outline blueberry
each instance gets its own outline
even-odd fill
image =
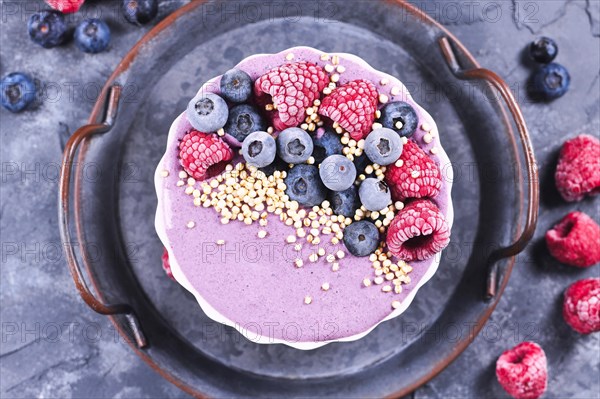
[[[280,133],[277,139],[278,153],[281,158],[285,161],[292,164],[298,164],[307,161],[312,154],[313,150],[313,141],[306,131],[296,127],[292,127],[284,130]]]
[[[251,97],[253,82],[251,78],[245,71],[237,69],[231,69],[224,74],[221,78],[220,85],[221,95],[228,100],[235,103],[241,103],[246,101]]]
[[[347,189],[342,191],[332,191],[329,196],[329,200],[334,214],[343,216],[348,217],[354,217],[356,211],[360,206],[360,202],[358,194],[358,190],[357,186],[353,185]]]
[[[329,189],[335,191],[342,191],[347,189],[353,185],[356,178],[356,168],[352,161],[343,155],[335,154],[328,157],[320,164],[319,173],[323,184]]]
[[[316,163],[320,163],[327,157],[331,155],[338,154],[342,154],[343,149],[343,145],[341,142],[340,135],[328,128],[321,133],[321,135],[319,131],[313,138],[313,145],[314,147],[312,156],[314,157]]]
[[[546,64],[552,62],[555,58],[558,52],[558,48],[555,41],[547,37],[540,37],[534,41],[530,44],[529,51],[530,55],[535,62]]]
[[[362,221],[354,222],[345,228],[343,232],[344,234],[343,241],[346,247],[351,254],[358,257],[368,256],[376,251],[379,245],[379,232],[376,226],[371,222],[363,219]]]
[[[249,134],[258,131],[265,131],[267,128],[266,122],[254,107],[246,104],[234,106],[229,112],[229,116],[224,128],[225,132],[237,140],[242,143]]]
[[[262,172],[267,176],[271,176],[276,171],[287,171],[288,167],[288,164],[282,160],[281,159],[281,158],[276,155],[272,163],[264,167],[258,169]]]
[[[188,104],[186,113],[189,121],[194,128],[205,133],[215,132],[224,126],[228,120],[229,111],[226,102],[219,96],[213,93],[201,93],[192,99]]]
[[[123,13],[127,21],[133,24],[138,25],[146,24],[156,17],[158,10],[158,0],[122,0],[122,7]]]
[[[91,19],[87,19],[81,22],[76,28],[74,37],[76,46],[82,51],[88,53],[98,53],[106,50],[110,41],[111,35],[108,25],[104,21],[93,18]]]
[[[414,109],[406,102],[399,101],[397,102],[392,102],[385,105],[381,110],[380,123],[385,127],[394,130],[402,137],[409,137],[413,135],[417,128],[418,124],[418,117]]]
[[[359,197],[361,202],[368,211],[380,211],[392,203],[391,194],[388,186],[384,182],[379,180],[376,178],[366,178],[361,184],[359,190]]]
[[[258,168],[266,167],[274,161],[276,154],[276,145],[275,140],[269,133],[262,131],[257,131],[248,135],[242,144],[242,154],[247,163]]]
[[[36,95],[36,88],[32,79],[26,74],[16,72],[6,75],[0,82],[0,87],[1,103],[3,107],[12,112],[19,112],[25,109],[34,102]]]
[[[388,128],[374,129],[366,138],[365,141],[364,150],[370,160],[374,163],[381,165],[388,165],[396,162],[402,153],[403,145],[401,138],[396,132]]]
[[[57,11],[51,10],[46,10],[32,14],[28,22],[28,30],[31,40],[35,43],[45,48],[51,48],[64,43],[67,37],[68,27],[63,14]]]
[[[364,174],[365,174],[365,170],[367,166],[372,164],[372,163],[369,159],[365,153],[364,153],[354,159],[354,163],[357,171],[357,175]]]
[[[294,166],[287,172],[287,176],[284,180],[286,187],[285,191],[291,200],[297,201],[300,205],[313,207],[321,204],[326,198],[327,191],[320,179],[317,166],[305,164],[299,164]]]
[[[555,63],[551,63],[540,67],[534,74],[532,78],[534,92],[543,98],[549,100],[555,99],[560,97],[566,93],[570,84],[570,76],[566,68],[559,64]]]

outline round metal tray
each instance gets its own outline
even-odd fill
[[[479,68],[475,60],[451,34],[420,11],[403,2],[333,2],[192,2],[157,25],[126,55],[105,86],[87,125],[77,130],[66,146],[61,181],[60,226],[74,280],[85,301],[95,310],[108,316],[138,355],[162,375],[191,395],[215,397],[258,396],[312,396],[369,397],[398,396],[408,393],[435,376],[466,348],[491,314],[509,278],[515,255],[523,249],[535,229],[538,199],[535,161],[522,115],[506,85],[494,73]],[[445,149],[453,163],[455,220],[450,246],[444,251],[437,274],[420,290],[410,308],[400,317],[383,323],[362,340],[348,343],[335,343],[307,353],[282,345],[256,345],[233,330],[212,321],[199,310],[192,295],[164,276],[160,263],[162,248],[153,227],[156,202],[153,183],[154,168],[163,153],[170,124],[205,80],[222,73],[245,57],[257,53],[273,53],[300,44],[324,50],[357,54],[377,69],[399,77],[415,98],[436,120]],[[83,277],[86,272],[96,292],[91,293]]]

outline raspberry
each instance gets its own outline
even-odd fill
[[[564,294],[563,315],[566,322],[576,331],[582,334],[588,334],[600,331],[600,278],[588,278],[576,282],[569,287]]]
[[[352,138],[358,141],[368,135],[371,130],[377,109],[378,97],[378,93],[376,88],[370,81],[360,79],[348,82],[348,83],[333,90],[332,93],[324,98],[319,109],[319,114],[327,117],[336,122],[349,133]]]
[[[579,267],[589,267],[600,261],[600,226],[586,214],[581,212],[572,212],[567,215],[556,225],[545,234],[546,241],[550,254],[560,262],[569,265]]]
[[[401,162],[394,164],[389,165],[386,170],[385,179],[391,189],[394,200],[398,200],[403,201],[408,198],[430,198],[434,197],[438,194],[442,184],[441,177],[441,172],[438,166],[417,144],[410,140],[404,145],[400,158]]]
[[[180,152],[179,155],[181,164],[186,172],[196,180],[203,180],[218,175],[232,158],[233,154],[228,145],[215,134],[203,133],[193,130],[184,136],[179,145]]]
[[[174,280],[174,277],[171,270],[168,253],[166,248],[164,248],[163,253],[161,258],[162,260],[162,266],[164,271],[167,275],[170,278]]]
[[[297,62],[299,63],[286,64],[272,69],[255,81],[254,89],[258,103],[264,106],[272,102],[276,109],[268,112],[276,130],[280,131],[290,127],[296,127],[304,122],[306,109],[312,106],[314,101],[320,97],[320,93],[329,82],[327,75],[321,67],[307,62]]]
[[[555,174],[555,180],[557,188],[563,198],[569,202],[582,200],[587,195],[593,196],[600,193],[600,141],[596,138],[590,135],[581,135],[565,142],[561,150],[557,167]]]
[[[46,0],[44,1],[54,9],[64,13],[72,13],[77,12],[85,0]]]
[[[427,259],[440,252],[447,246],[450,240],[450,230],[443,215],[434,203],[428,200],[416,200],[409,204],[395,216],[388,229],[386,242],[391,253],[400,259],[409,262],[415,260],[422,260]]]
[[[546,356],[543,350],[538,344],[531,342],[523,342],[515,347],[504,352],[498,359],[496,365],[496,375],[500,384],[508,394],[517,399],[536,399],[543,395],[547,386],[547,361]]]

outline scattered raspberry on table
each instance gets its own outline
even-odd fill
[[[576,331],[582,334],[588,334],[600,331],[600,278],[590,278],[577,281],[566,290],[564,295],[563,314],[564,320]]]
[[[562,263],[577,267],[588,267],[600,262],[600,227],[594,220],[584,213],[576,211],[568,214],[556,225],[545,234],[546,241],[550,254],[556,259]]]
[[[64,13],[73,13],[78,11],[85,1],[86,0],[45,0],[46,3],[54,9]]]
[[[570,202],[582,200],[586,195],[593,196],[600,193],[600,140],[594,136],[583,134],[565,142],[561,150],[555,176],[555,180],[558,191],[565,200]]]
[[[531,342],[523,342],[515,347],[504,352],[498,359],[496,365],[496,375],[499,383],[509,395],[517,399],[536,399],[542,396],[546,389],[547,385],[547,361],[546,356],[543,350],[538,344]]]

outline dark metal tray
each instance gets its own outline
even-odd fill
[[[527,130],[518,106],[504,82],[490,71],[480,69],[473,57],[448,31],[409,4],[401,2],[335,1],[192,2],[162,21],[127,54],[104,87],[87,125],[76,131],[66,146],[61,181],[60,215],[62,239],[68,244],[67,257],[76,285],[85,301],[95,310],[108,316],[138,355],[163,376],[195,396],[226,397],[248,396],[293,397],[303,396],[376,397],[405,395],[436,375],[465,349],[492,313],[506,285],[516,256],[530,239],[535,228],[538,203],[537,172]],[[401,317],[383,323],[363,339],[348,343],[336,343],[311,351],[301,351],[282,345],[259,345],[246,340],[233,329],[213,322],[200,311],[193,296],[164,276],[160,264],[161,246],[153,227],[156,202],[153,181],[154,168],[163,153],[169,126],[203,82],[225,71],[250,54],[275,52],[300,44],[324,50],[357,54],[377,69],[399,77],[422,106],[436,119],[444,147],[453,163],[455,220],[451,245],[444,251],[438,273],[420,290],[411,306]],[[96,292],[91,293],[83,277],[86,272]]]

